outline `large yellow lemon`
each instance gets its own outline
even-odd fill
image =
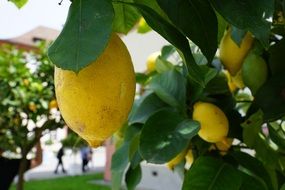
[[[210,103],[200,102],[198,102],[194,104],[193,119],[200,122],[201,129],[199,130],[198,135],[204,140],[208,142],[214,143],[218,142],[222,140],[227,136],[229,128],[229,125],[227,117],[221,109],[215,105]]]
[[[71,71],[63,70],[59,68],[55,67],[55,88],[58,106],[64,119],[68,126],[94,147],[101,145],[103,141],[109,137],[123,125],[127,118],[133,102],[135,93],[135,74],[129,53],[126,47],[119,37],[115,34],[113,34],[106,48],[101,56],[94,62],[82,70],[77,74]]]
[[[220,45],[220,59],[222,63],[229,71],[232,76],[235,76],[237,73],[241,68],[243,61],[248,53],[251,47],[253,42],[253,38],[251,34],[248,32],[243,39],[239,47],[232,39],[231,36],[231,30],[228,30],[222,39]]]

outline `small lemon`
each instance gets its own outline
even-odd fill
[[[268,72],[267,65],[264,59],[260,56],[253,53],[250,53],[246,58],[243,64],[242,69],[242,75],[245,85],[249,87],[253,94],[255,94],[260,87],[264,84],[267,78]]]
[[[57,101],[54,99],[50,101],[49,104],[49,109],[58,108]]]
[[[227,136],[229,129],[229,125],[228,120],[226,116],[222,110],[220,108],[213,104],[204,102],[198,102],[194,104],[193,119],[200,122],[200,125],[201,129],[199,130],[198,135],[204,140],[208,142],[215,143],[220,141]]]
[[[133,103],[135,92],[135,74],[130,55],[126,47],[120,38],[116,34],[112,34],[109,42],[106,48],[99,58],[82,70],[77,74],[71,71],[61,69],[57,67],[55,69],[55,89],[57,101],[60,111],[67,125],[89,143],[93,148],[101,145],[103,141],[109,137],[120,128],[122,127],[127,118]]]
[[[33,112],[35,112],[37,109],[36,104],[34,102],[30,102],[28,106],[29,110]]]
[[[184,150],[178,154],[178,155],[168,162],[167,163],[167,167],[172,170],[174,169],[174,167],[184,160],[187,153],[187,149]]]
[[[186,157],[185,155],[186,163],[187,165],[191,165],[193,163],[194,159],[192,151],[192,149],[189,149],[187,152]]]
[[[146,63],[147,69],[147,73],[151,73],[151,72],[155,71],[155,65],[157,57],[160,55],[160,52],[155,52],[151,54],[150,54],[147,59]]]
[[[225,34],[221,41],[220,46],[220,56],[219,56],[222,63],[230,73],[234,77],[240,69],[241,69],[243,61],[251,48],[254,39],[253,39],[252,35],[248,32],[243,39],[239,47],[232,39],[231,36],[231,29],[225,33]]]
[[[235,76],[232,76],[232,80],[235,85],[236,86],[240,89],[242,89],[246,86],[245,85],[243,81],[242,70],[239,70]]]
[[[238,88],[234,82],[231,75],[230,74],[227,70],[223,70],[223,73],[226,75],[228,86],[231,92],[233,92],[237,90]]]
[[[142,33],[143,34],[148,32],[152,30],[152,28],[148,25],[143,17],[141,17],[138,23],[137,30],[138,33]]]

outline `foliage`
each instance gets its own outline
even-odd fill
[[[53,80],[53,67],[43,50],[45,46],[40,47],[39,52],[26,52],[8,45],[3,45],[0,50],[0,72],[1,94],[0,92],[1,102],[0,106],[1,114],[1,123],[0,128],[3,135],[1,146],[9,147],[11,151],[16,151],[16,148],[20,148],[21,151],[33,145],[37,134],[39,138],[44,130],[51,130],[64,125],[60,117],[56,115],[56,108],[51,110],[49,107],[49,102],[55,99]]]
[[[161,164],[169,161],[187,148],[193,151],[194,161],[190,169],[185,169],[183,163],[178,165],[175,170],[185,175],[182,189],[281,189],[285,180],[285,128],[284,124],[285,114],[285,79],[284,70],[285,0],[245,0],[241,1],[229,0],[175,0],[95,0],[91,1],[73,0],[67,22],[60,36],[49,49],[50,58],[57,66],[78,72],[100,56],[108,41],[111,32],[126,33],[134,26],[140,14],[151,28],[167,40],[172,45],[163,48],[160,55],[156,60],[156,71],[149,73],[141,73],[137,75],[137,81],[141,86],[126,128],[123,137],[123,142],[114,154],[112,162],[112,189],[119,189],[123,178],[122,174],[126,174],[125,180],[129,189],[134,189],[141,177],[140,162],[144,161]],[[247,88],[240,90],[242,81],[241,75],[226,77],[225,70],[219,57],[219,46],[226,31],[231,31],[231,38],[237,47],[241,44],[247,32],[255,38],[251,51],[264,59],[268,68],[266,81],[253,93]],[[193,106],[197,101],[209,102],[219,107],[225,114],[229,122],[229,130],[228,137],[235,139],[234,143],[227,152],[220,152],[214,143],[210,143],[203,140],[197,135],[201,124],[192,118]],[[232,78],[235,84],[234,88],[229,88],[228,83]],[[253,70],[252,77],[256,77]]]

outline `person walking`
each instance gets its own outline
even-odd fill
[[[82,162],[82,172],[86,172],[88,168],[89,156],[90,152],[89,147],[84,146],[84,148],[83,146],[80,150]]]
[[[58,163],[54,172],[56,175],[58,172],[59,166],[61,166],[63,174],[64,173],[66,173],[66,171],[64,167],[62,158],[64,155],[64,150],[63,145],[59,150],[57,154]]]

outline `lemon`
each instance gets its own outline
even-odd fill
[[[199,130],[198,135],[204,140],[208,142],[215,143],[220,141],[227,136],[229,129],[229,125],[227,117],[221,109],[213,104],[204,102],[198,102],[194,104],[193,119],[200,122],[200,125],[201,129]]]
[[[147,69],[147,73],[151,73],[151,72],[155,71],[155,65],[157,57],[160,55],[160,52],[155,52],[151,54],[150,54],[147,59],[146,63]]]
[[[187,149],[186,149],[181,152],[175,157],[167,163],[167,167],[172,170],[174,169],[174,167],[184,160],[185,157],[187,153]]]
[[[251,34],[248,32],[243,39],[239,47],[232,39],[231,36],[231,30],[228,30],[222,39],[220,45],[220,59],[225,68],[229,70],[230,74],[234,77],[241,68],[243,61],[251,48],[253,42],[253,38]]]
[[[238,88],[234,82],[231,75],[230,74],[227,70],[223,70],[223,72],[225,75],[227,79],[227,83],[230,90],[232,92],[236,91]]]
[[[134,70],[129,53],[126,47],[119,37],[113,33],[106,48],[100,57],[77,74],[71,71],[55,68],[55,88],[58,106],[64,119],[68,126],[84,139],[93,147],[100,146],[104,140],[111,136],[117,130],[122,127],[127,118],[133,103],[135,92],[135,75]]]
[[[233,142],[233,139],[231,138],[224,138],[223,140],[216,143],[215,144],[217,148],[217,149],[221,151],[220,153],[221,155],[225,155],[230,148]]]
[[[232,80],[235,85],[236,86],[240,89],[243,89],[245,86],[244,81],[243,83],[242,69],[240,69],[235,76],[232,76]]]
[[[57,101],[54,99],[50,101],[49,104],[49,109],[58,108]]]
[[[267,78],[268,68],[267,70],[267,65],[263,58],[260,56],[253,53],[250,53],[246,58],[243,64],[242,69],[242,75],[245,85],[249,87],[253,94],[255,94],[258,89],[263,85]]]
[[[137,32],[140,33],[146,33],[152,30],[150,26],[148,25],[143,17],[141,17],[138,23]]]
[[[30,102],[28,106],[29,110],[33,112],[36,112],[37,108],[35,103],[34,102]]]
[[[186,163],[187,165],[191,165],[193,163],[194,159],[192,151],[192,149],[189,149],[187,152],[186,157],[185,155]]]

